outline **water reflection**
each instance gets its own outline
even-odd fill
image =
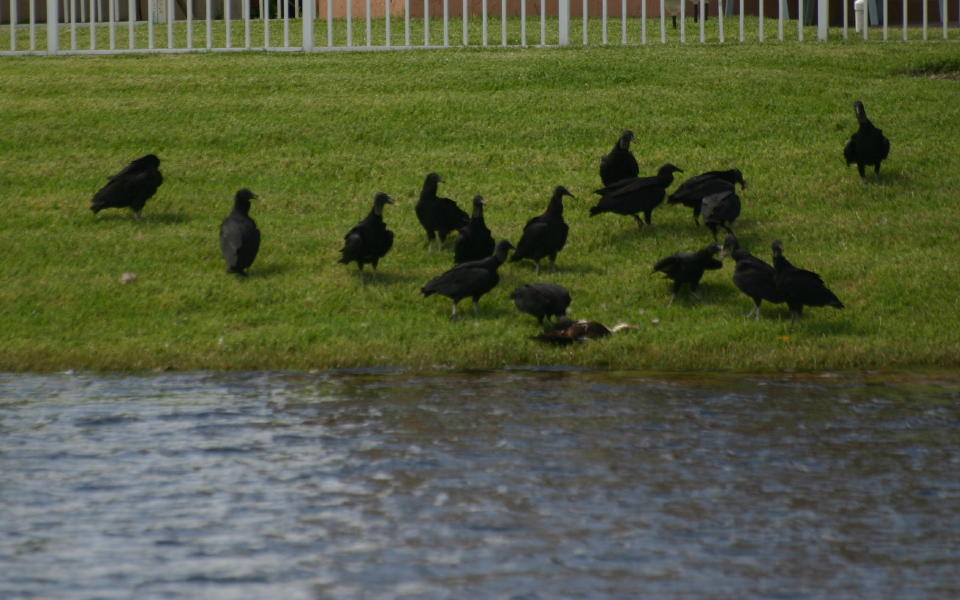
[[[0,375],[0,508],[0,597],[79,598],[665,598],[953,598],[960,585],[960,485],[955,474],[960,464],[960,377],[891,375],[747,377],[741,376],[647,376],[563,370],[509,371],[426,376],[400,372],[196,374],[108,377],[74,374],[43,376]]]

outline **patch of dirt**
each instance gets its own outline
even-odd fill
[[[960,61],[956,60],[943,60],[920,64],[906,70],[905,74],[912,76],[921,77],[937,80],[960,81]]]
[[[928,77],[935,80],[947,80],[960,81],[960,71],[955,71],[957,72],[938,73],[929,74]]]

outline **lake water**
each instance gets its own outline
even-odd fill
[[[535,599],[589,598],[954,599],[960,596],[960,375],[844,374],[685,377],[568,370],[508,370],[428,376],[400,372],[105,375],[0,375],[0,599],[58,599]]]

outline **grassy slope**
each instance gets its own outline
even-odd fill
[[[622,368],[741,369],[957,366],[960,348],[955,259],[960,181],[960,122],[957,118],[957,82],[900,75],[908,67],[955,58],[954,43],[910,44],[792,44],[308,55],[198,55],[141,57],[5,58],[0,73],[0,241],[6,256],[0,263],[0,369],[309,368],[380,365],[493,367],[514,364],[576,364]],[[648,273],[659,256],[702,246],[711,236],[693,226],[689,210],[665,205],[654,213],[655,229],[638,233],[631,219],[610,215],[588,218],[598,161],[624,126],[638,133],[634,149],[646,174],[668,160],[692,173],[738,165],[750,183],[736,230],[745,244],[769,260],[769,241],[780,236],[793,263],[819,271],[849,309],[810,309],[804,322],[792,327],[783,308],[766,308],[761,323],[742,318],[751,305],[730,283],[731,267],[705,275],[703,304],[681,301],[667,308],[668,284]],[[536,280],[529,265],[506,264],[500,287],[481,301],[481,318],[449,323],[447,299],[420,297],[419,286],[449,266],[451,255],[425,252],[413,207],[424,174],[432,169],[448,179],[440,191],[465,205],[476,192],[488,198],[487,222],[496,235],[516,240],[525,219],[542,211],[553,185],[564,184],[580,197],[567,203],[571,235],[556,272],[540,276],[571,288],[575,316],[638,323],[643,330],[584,347],[557,349],[529,342],[536,323],[516,311],[506,296],[516,285]],[[397,239],[375,284],[360,285],[354,268],[336,264],[343,233],[366,213],[378,189],[400,200],[385,216]],[[125,210],[90,215],[87,201],[108,174],[146,151],[160,155],[166,182],[136,223]],[[215,233],[236,189],[245,185],[262,196],[253,209],[265,242],[247,281],[225,276]],[[855,125],[851,102],[858,97],[894,144],[883,183],[863,185],[840,151]],[[123,271],[140,275],[132,285],[118,282]]]

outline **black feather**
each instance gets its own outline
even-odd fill
[[[247,189],[241,189],[235,195],[233,211],[222,221],[220,228],[220,244],[222,253],[227,265],[228,272],[246,276],[246,271],[253,263],[258,253],[261,241],[261,234],[255,222],[249,215],[251,200],[258,197]]]
[[[535,317],[542,324],[544,317],[564,317],[571,300],[569,292],[565,287],[550,283],[540,282],[520,286],[515,289],[510,296],[519,310]]]
[[[859,124],[859,128],[851,137],[844,149],[844,157],[848,166],[855,163],[861,178],[865,177],[865,166],[874,165],[875,175],[879,176],[881,164],[889,156],[890,143],[881,130],[875,127],[867,116],[862,103],[858,100],[854,104],[855,111]]]
[[[605,155],[601,158],[599,171],[602,183],[606,186],[624,179],[637,177],[639,173],[639,166],[634,156],[630,150],[630,144],[634,137],[633,131],[626,130],[620,136],[609,154]]]
[[[451,320],[458,318],[457,307],[460,300],[467,297],[473,297],[474,311],[476,315],[479,298],[494,288],[499,282],[498,268],[505,261],[508,251],[513,248],[509,241],[501,240],[498,244],[493,255],[479,260],[462,263],[450,269],[426,283],[421,289],[422,294],[427,297],[433,294],[443,295],[451,299],[453,303],[453,311],[451,315]]]
[[[438,183],[445,181],[436,173],[429,173],[426,177],[415,209],[418,219],[426,232],[428,244],[432,243],[438,236],[441,247],[451,231],[455,231],[467,225],[470,218],[468,214],[458,207],[454,201],[448,198],[438,197],[437,193]]]
[[[665,164],[659,170],[657,176],[625,179],[593,192],[602,195],[598,204],[590,209],[591,216],[607,212],[624,215],[632,215],[640,228],[643,225],[637,213],[643,212],[646,224],[650,225],[652,221],[652,211],[663,202],[665,191],[673,182],[675,172],[683,172],[679,168],[671,164]]]
[[[526,259],[534,260],[536,267],[536,271],[539,272],[539,262],[544,258],[549,258],[552,265],[555,265],[557,255],[564,247],[568,236],[569,228],[563,218],[563,196],[575,197],[565,187],[557,185],[546,210],[542,215],[529,219],[525,225],[515,252],[511,258],[511,262]]]
[[[673,294],[671,298],[671,304],[682,286],[687,285],[692,295],[696,296],[696,290],[705,270],[713,270],[722,268],[722,263],[714,257],[721,251],[720,245],[713,243],[695,252],[682,252],[662,258],[653,267],[653,272],[663,272],[665,276],[673,281]]]
[[[94,194],[90,208],[95,214],[105,208],[117,208],[128,207],[132,209],[139,218],[147,200],[153,196],[158,188],[163,182],[163,177],[159,170],[159,160],[154,154],[148,154],[133,161],[119,172],[108,178],[109,182]]]
[[[459,235],[454,247],[454,258],[455,264],[476,260],[489,256],[494,252],[495,242],[491,233],[484,220],[483,209],[485,202],[482,196],[477,195],[473,200],[473,213],[467,225],[460,229]]]
[[[369,214],[348,232],[344,237],[345,243],[341,250],[342,256],[339,262],[346,265],[354,260],[357,264],[363,281],[363,268],[364,264],[370,264],[374,273],[380,260],[392,247],[394,235],[387,227],[382,217],[383,207],[387,204],[392,204],[392,199],[386,194],[381,192],[375,195],[373,206]]]
[[[840,309],[844,308],[843,304],[832,291],[827,288],[819,274],[796,267],[783,256],[783,245],[779,240],[775,240],[772,244],[774,266],[776,273],[776,281],[777,289],[784,299],[795,319],[801,318],[804,306],[818,307],[829,306]]]

